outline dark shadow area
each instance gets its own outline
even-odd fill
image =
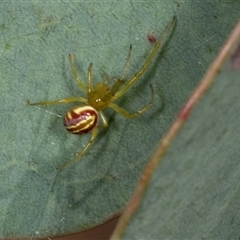
[[[83,232],[66,236],[63,237],[51,238],[53,240],[108,240],[110,237],[119,219],[119,217],[117,217],[101,225],[89,230],[87,230]]]

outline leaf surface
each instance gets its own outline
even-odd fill
[[[10,1],[1,3],[0,13],[0,45],[1,49],[0,62],[0,100],[1,124],[0,153],[1,168],[0,211],[0,237],[44,237],[80,231],[100,224],[123,210],[133,190],[141,171],[162,135],[168,128],[182,105],[199,80],[238,18],[239,6],[236,2],[230,4],[217,1],[210,3],[186,1],[181,1],[177,4],[164,1],[134,2],[94,2],[88,3],[80,2],[23,2]],[[38,108],[25,105],[27,98],[32,102],[82,95],[73,79],[68,60],[68,53],[74,54],[79,75],[83,82],[87,80],[87,68],[92,61],[94,82],[102,81],[100,73],[105,72],[112,77],[119,77],[123,70],[130,43],[133,47],[131,62],[126,78],[130,77],[138,71],[153,46],[146,38],[149,33],[155,34],[158,40],[165,27],[175,14],[178,20],[177,25],[163,52],[153,59],[146,72],[132,88],[117,103],[130,112],[138,110],[150,100],[150,83],[154,86],[155,102],[152,108],[137,119],[128,120],[110,110],[105,111],[109,122],[109,128],[101,130],[95,143],[83,158],[60,173],[53,188],[57,167],[71,159],[84,147],[90,136],[72,136],[63,128],[61,119],[57,115],[64,115],[71,105],[60,105]],[[165,108],[161,112],[163,98]]]

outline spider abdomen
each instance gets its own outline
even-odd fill
[[[87,133],[95,128],[97,124],[98,120],[98,113],[93,107],[89,106],[76,106],[78,107],[74,107],[67,112],[64,117],[63,122],[67,130],[74,134],[82,134]]]

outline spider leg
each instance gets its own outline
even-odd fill
[[[129,51],[126,63],[125,62],[125,66],[121,77],[119,78],[113,77],[114,83],[112,87],[111,88],[112,93],[115,95],[115,94],[118,90],[119,88],[123,83],[123,79],[125,78],[126,74],[130,61],[132,49],[132,45],[130,45],[129,50]]]
[[[104,81],[104,84],[108,84],[109,82],[109,76],[106,72],[102,70],[102,71],[101,75]]]
[[[77,84],[81,90],[85,93],[86,93],[86,89],[84,85],[80,79],[79,79],[76,69],[74,65],[74,56],[70,54],[69,55],[69,60],[72,73]]]
[[[158,51],[159,47],[164,45],[165,41],[169,38],[168,37],[171,33],[173,28],[174,28],[176,21],[176,17],[174,16],[172,20],[167,26],[165,29],[163,34],[159,41],[157,42],[151,51],[148,57],[145,62],[142,66],[140,70],[129,80],[123,85],[123,87],[118,90],[115,94],[113,98],[113,102],[115,100],[124,94],[136,81],[144,72],[152,59],[157,51]]]
[[[92,130],[92,135],[90,140],[89,141],[80,153],[78,153],[76,157],[73,159],[61,165],[58,169],[58,171],[62,171],[64,168],[73,163],[79,160],[86,152],[92,144],[94,141],[96,137],[98,132],[97,129],[98,128],[96,128]]]
[[[92,82],[92,65],[93,65],[91,62],[88,68],[88,86],[87,91],[88,93],[92,91],[93,87]]]
[[[34,103],[30,103],[29,99],[28,101],[27,99],[27,104],[32,106],[41,105],[51,105],[65,103],[76,102],[80,102],[87,103],[87,100],[85,98],[79,97],[69,97],[71,98],[66,98],[57,100],[49,101],[43,101]]]
[[[151,101],[141,109],[138,111],[132,114],[128,112],[124,109],[123,109],[117,105],[113,103],[110,103],[109,106],[110,107],[117,112],[127,118],[132,118],[136,117],[140,115],[144,112],[148,110],[152,105],[154,100],[154,93],[152,85],[150,85],[152,96]]]
[[[103,125],[104,128],[108,127],[108,123],[106,118],[102,111],[99,111],[99,114],[101,118]]]
[[[132,45],[130,45],[128,55],[127,60],[125,64],[125,65],[121,78],[119,80],[121,81],[125,78],[126,74],[130,61],[132,50]]]

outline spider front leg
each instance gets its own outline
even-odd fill
[[[51,105],[64,103],[77,102],[87,103],[87,100],[85,98],[79,97],[73,97],[69,98],[66,98],[58,100],[48,101],[43,101],[34,103],[30,103],[30,102],[31,101],[27,100],[27,104],[32,106],[41,105]]]
[[[92,63],[90,63],[88,69],[88,83],[87,92],[89,93],[93,90],[92,79]]]
[[[123,72],[119,80],[120,81],[121,81],[125,78],[127,71],[127,70],[129,66],[130,61],[132,50],[132,45],[130,45],[128,55],[124,68]]]
[[[77,84],[84,93],[86,93],[86,89],[84,85],[80,79],[79,79],[76,69],[74,65],[74,56],[70,54],[69,55],[69,59],[71,70],[73,74],[75,80]]]
[[[152,105],[154,100],[154,93],[152,85],[150,85],[151,93],[152,94],[151,101],[141,109],[138,111],[132,114],[128,112],[124,109],[113,103],[110,103],[109,106],[110,107],[117,112],[127,118],[132,118],[136,117],[140,115],[144,112],[148,110]]]
[[[138,72],[125,83],[124,83],[123,87],[118,90],[115,94],[113,98],[113,101],[117,99],[125,93],[140,77],[145,71],[149,64],[152,59],[161,46],[164,46],[164,44],[167,40],[171,33],[176,23],[176,17],[174,16],[172,20],[167,26],[165,29],[163,34],[159,41],[157,42],[151,51],[149,55],[142,66]],[[131,55],[131,51],[129,54],[129,59]],[[126,67],[128,64],[127,62]],[[125,74],[125,69],[124,72]],[[128,63],[128,60],[127,61]]]

